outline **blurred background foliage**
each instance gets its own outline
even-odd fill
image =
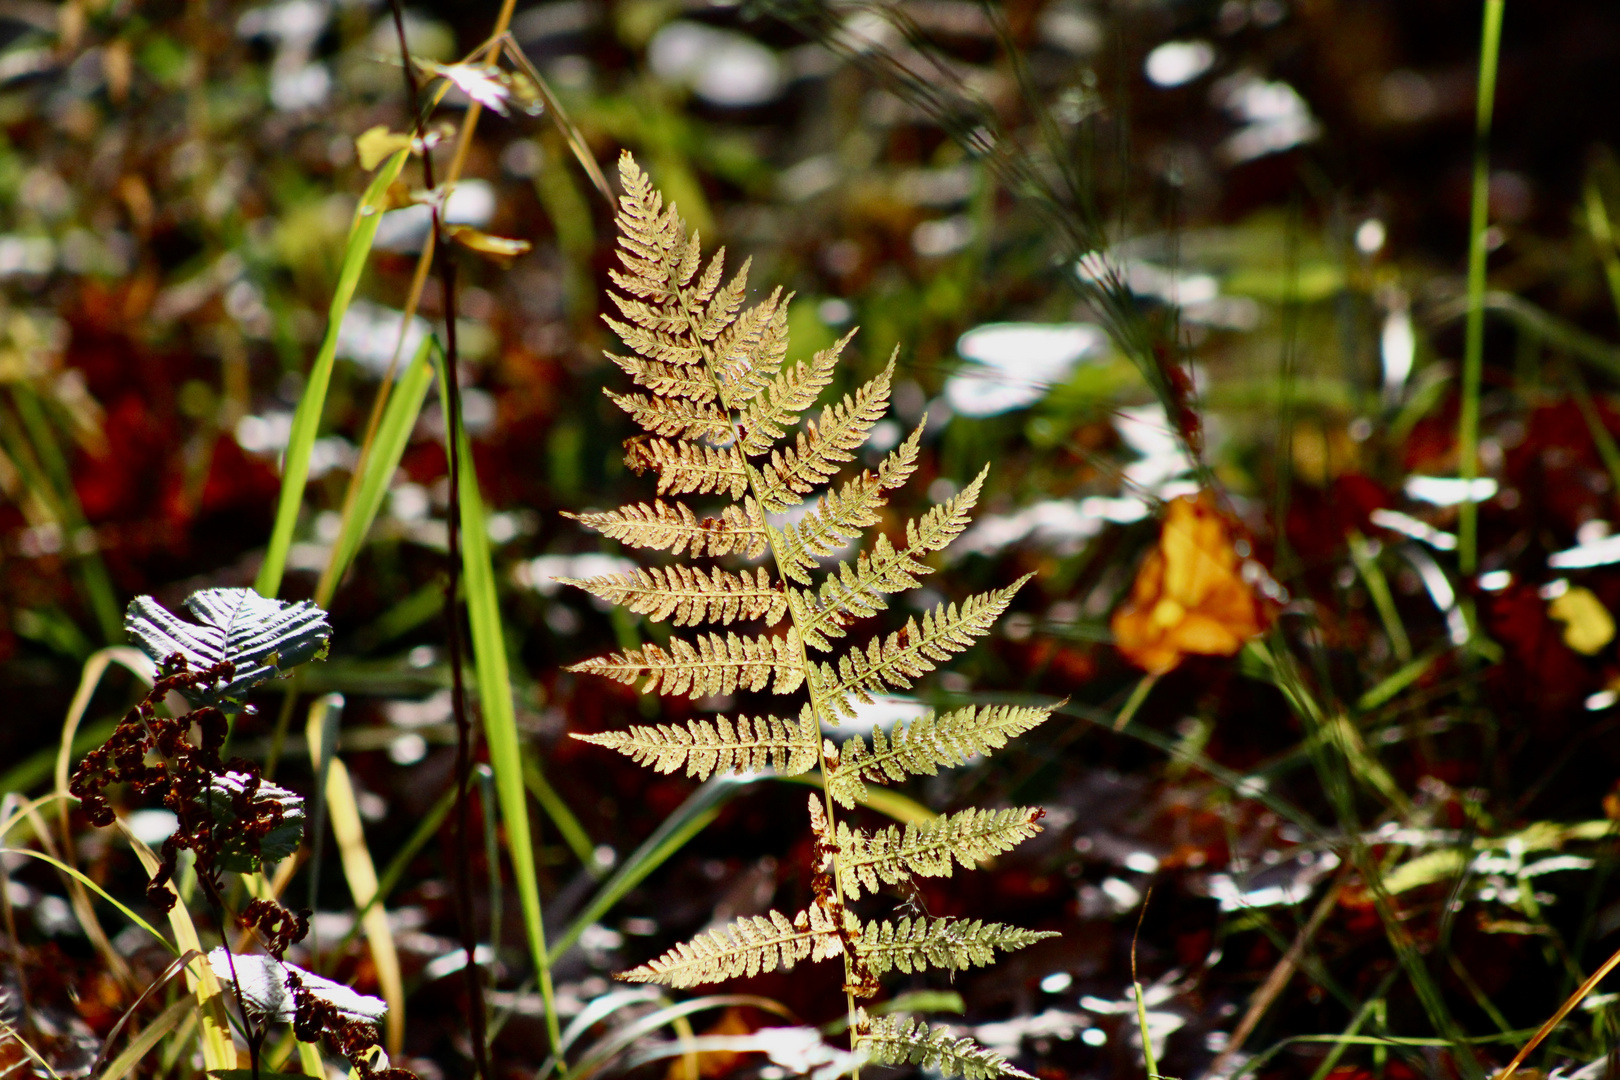
[[[1066,936],[960,984],[980,1037],[1047,1075],[1133,1073],[1127,955],[1137,907],[1157,881],[1139,952],[1165,1071],[1197,1076],[1221,1054],[1268,974],[1298,971],[1295,993],[1269,999],[1244,1049],[1287,1073],[1477,1071],[1430,1044],[1434,1019],[1399,973],[1364,883],[1336,869],[1349,830],[1364,829],[1458,1030],[1485,1038],[1535,1026],[1613,944],[1620,917],[1606,802],[1620,758],[1612,611],[1619,600],[1617,334],[1620,117],[1611,101],[1620,10],[1599,0],[1508,7],[1492,142],[1479,577],[1457,575],[1457,416],[1480,4],[1458,0],[1012,0],[991,10],[965,0],[824,6],[798,0],[553,0],[519,5],[511,30],[604,164],[628,147],[706,241],[753,260],[753,282],[792,290],[793,358],[860,326],[839,392],[900,351],[895,420],[879,427],[874,454],[929,417],[920,492],[943,499],[993,462],[980,518],[921,605],[1038,572],[1000,633],[922,695],[947,704],[980,692],[1072,698],[1067,716],[1004,757],[911,791],[930,807],[1031,799],[1050,807],[1047,833],[985,874],[917,887],[924,911],[994,913]],[[5,791],[43,784],[81,663],[122,637],[123,605],[145,591],[172,607],[195,587],[251,584],[263,555],[294,407],[320,336],[364,173],[355,136],[407,121],[387,8],[372,1],[0,0],[0,682]],[[557,513],[647,498],[649,485],[621,464],[629,422],[599,391],[622,387],[597,310],[611,255],[610,214],[549,117],[485,116],[445,217],[535,245],[508,268],[464,257],[458,303],[465,417],[490,518],[521,724],[546,772],[536,782],[548,918],[564,926],[601,876],[692,794],[689,781],[645,776],[565,738],[652,714],[631,690],[572,680],[560,665],[664,629],[608,614],[552,582],[625,565]],[[399,850],[448,784],[451,732],[440,598],[447,488],[442,409],[430,397],[366,548],[334,596],[332,654],[287,692],[347,694],[341,739],[378,861]],[[1238,548],[1319,698],[1353,718],[1362,744],[1362,820],[1339,817],[1310,765],[1320,746],[1249,655],[1188,661],[1154,687],[1125,737],[1104,731],[1140,676],[1110,645],[1109,616],[1127,592],[1163,500],[1196,490],[1211,477],[1248,533]],[[780,837],[799,790],[763,783],[731,798],[715,823],[558,962],[565,1008],[605,992],[605,976],[716,918],[757,912],[806,884]],[[285,595],[308,596],[325,566],[372,399],[391,357],[428,216],[420,205],[384,214],[371,265],[345,321]],[[1077,284],[1089,271],[1053,236],[1051,204],[1008,185],[972,140],[981,114],[1037,177],[1078,162],[1141,323],[1188,368],[1205,435],[1203,461],[1190,461],[1153,389]],[[412,1067],[461,1072],[449,953],[445,845],[428,843],[390,903],[412,991]],[[34,951],[11,961],[65,1032],[106,1033],[95,959],[43,878],[18,893]],[[513,966],[496,974],[500,1054],[536,1066],[546,1056],[515,923],[499,931]],[[494,3],[410,4],[406,29],[416,55],[450,62],[485,40]],[[1554,1044],[1562,1060],[1591,1060],[1614,1029],[1607,998]],[[813,1014],[827,986],[768,975],[752,988]],[[1284,1039],[1348,1029],[1418,1039],[1371,1049]],[[363,950],[345,946],[320,960],[326,974],[374,985]],[[86,719],[93,736],[136,692],[112,677]],[[234,749],[263,755],[280,702],[271,694]],[[443,317],[445,299],[429,281],[405,352]],[[348,899],[334,870],[320,899],[337,927]],[[1421,858],[1479,849],[1469,874]],[[931,105],[895,77],[906,69],[941,92]],[[1520,835],[1534,823],[1585,823],[1585,833]],[[913,494],[891,509],[890,528],[927,505]]]

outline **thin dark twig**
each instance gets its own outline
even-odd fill
[[[447,420],[449,491],[447,515],[447,576],[444,595],[447,640],[452,678],[452,706],[457,735],[456,758],[456,826],[455,891],[465,964],[470,1036],[475,1067],[481,1080],[489,1080],[490,1075],[485,1032],[485,1011],[482,978],[476,959],[477,938],[472,902],[468,801],[471,772],[471,727],[467,708],[463,667],[460,613],[457,601],[460,571],[460,534],[461,406],[459,390],[455,268],[442,240],[441,204],[433,201],[431,211],[436,264],[444,299],[445,339],[444,374],[444,409]],[[420,106],[416,73],[406,40],[400,0],[390,0],[416,136],[423,145],[422,156],[424,183],[430,193],[435,187],[431,150],[424,144],[424,117]]]

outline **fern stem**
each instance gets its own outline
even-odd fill
[[[671,253],[666,251],[663,259],[670,270],[670,283],[690,327],[693,339],[703,351],[705,369],[716,387],[718,403],[726,409],[734,430],[741,430],[737,415],[727,404],[725,389],[716,366],[713,350],[701,333],[699,323],[671,262]],[[846,940],[843,956],[845,992],[851,1053],[856,1052],[859,1036],[855,998],[852,987],[854,983],[853,954]],[[804,633],[794,634],[799,643],[799,659],[803,670],[812,712],[819,726],[829,714],[820,699],[815,681],[810,677],[811,665]],[[828,836],[836,836],[836,811],[827,781],[825,754],[817,753],[816,779],[821,790]],[[751,494],[763,515],[765,506],[759,471],[748,463],[739,446],[738,452]],[[789,578],[771,530],[766,528],[767,545],[776,568],[778,579],[785,587]],[[839,932],[843,932],[842,918],[846,909],[841,877],[835,861],[832,878],[838,906]],[[789,617],[795,630],[799,630],[797,615],[789,604]],[[859,1063],[852,1070],[852,1080],[859,1080]]]

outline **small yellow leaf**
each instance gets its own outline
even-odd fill
[[[1129,599],[1115,612],[1111,624],[1117,647],[1131,661],[1151,674],[1161,675],[1175,668],[1186,654],[1231,655],[1266,627],[1266,614],[1242,576],[1242,567],[1227,523],[1208,494],[1171,500],[1158,547],[1143,562]]]
[[[412,144],[410,136],[390,131],[386,125],[378,125],[371,128],[356,138],[355,143],[357,154],[362,168],[368,172],[373,170],[387,158],[401,150],[409,149]]]
[[[1588,589],[1576,586],[1568,589],[1549,604],[1548,613],[1551,618],[1564,624],[1563,639],[1570,648],[1584,655],[1595,655],[1615,638],[1616,626],[1613,617],[1598,598]]]
[[[468,249],[490,257],[503,265],[508,265],[513,259],[530,251],[532,246],[528,241],[496,236],[468,226],[452,225],[447,230],[450,238]]]

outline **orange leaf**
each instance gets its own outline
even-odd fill
[[[1227,524],[1207,494],[1170,501],[1158,547],[1144,560],[1133,586],[1130,599],[1116,611],[1111,624],[1117,647],[1128,659],[1151,674],[1161,675],[1175,668],[1186,654],[1232,655],[1264,628],[1264,614],[1250,587],[1241,576],[1241,564]]]

